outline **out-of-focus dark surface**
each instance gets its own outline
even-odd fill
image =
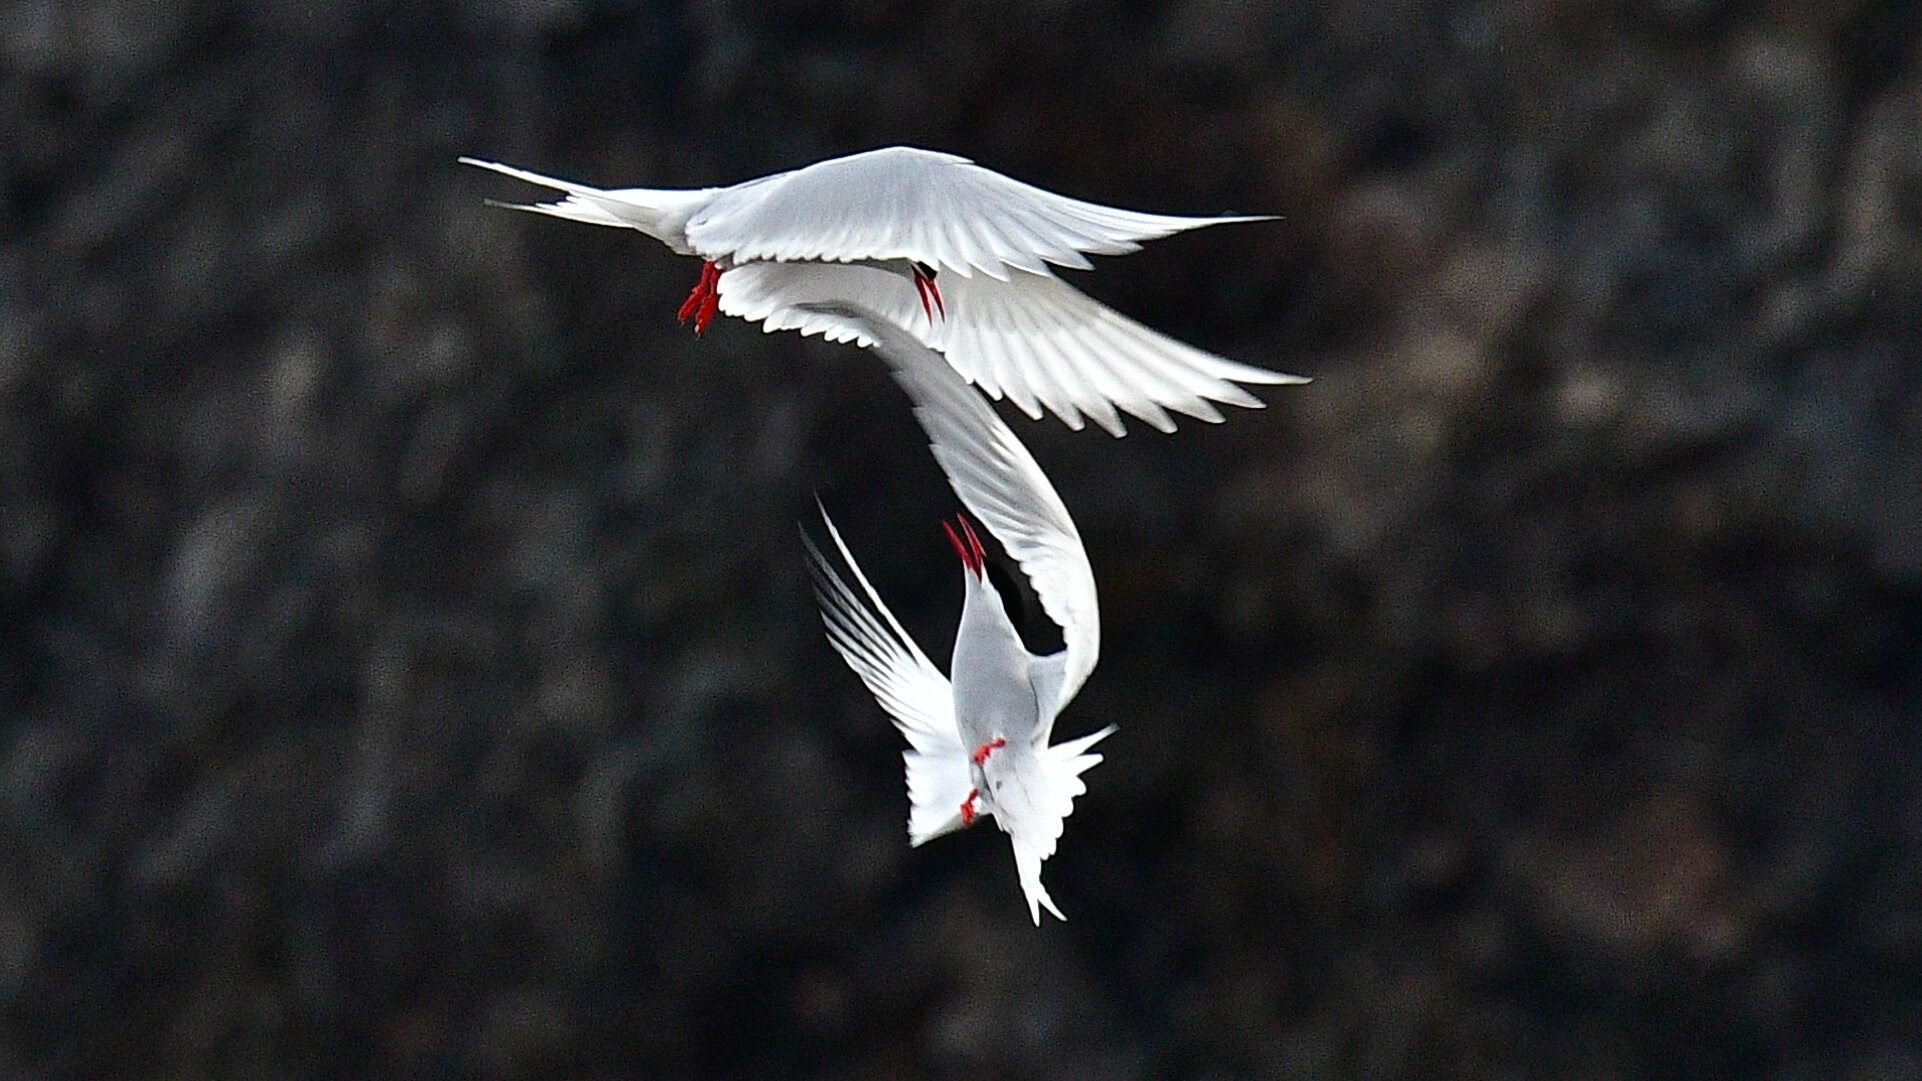
[[[402,5],[332,0],[26,2],[0,19],[0,1073],[22,1077],[1884,1078],[1922,1076],[1922,75],[1916,7],[1901,3],[815,3]],[[944,658],[960,580],[934,522],[953,506],[895,389],[873,358],[725,320],[697,341],[671,319],[697,268],[641,236],[487,209],[531,190],[453,164],[465,152],[610,186],[719,184],[895,141],[949,149],[1067,194],[1155,210],[1286,215],[1158,243],[1076,282],[1157,327],[1240,359],[1317,377],[1222,425],[1111,437],[1015,419],[1081,522],[1104,593],[1104,658],[1061,731],[1120,723],[1047,877],[1072,922],[1030,928],[1002,836],[984,829],[909,851],[896,734],[819,634],[794,533],[818,488],[897,611]]]

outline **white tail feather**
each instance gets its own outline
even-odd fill
[[[1016,837],[1012,843],[1019,881],[1030,910],[1031,918],[1037,927],[1040,923],[1040,910],[1044,908],[1059,920],[1065,922],[1066,918],[1053,901],[1040,880],[1044,858],[1032,847]]]
[[[1075,799],[1087,791],[1080,775],[1103,760],[1087,750],[1116,730],[1112,725],[1097,732],[1050,747],[1037,748],[1033,759],[1023,755],[990,762],[990,771],[998,764],[1009,770],[998,798],[1001,811],[996,821],[1010,836],[1020,884],[1036,925],[1042,907],[1062,921],[1067,919],[1052,900],[1041,881],[1042,864],[1053,855]],[[1029,762],[1039,769],[1031,774]]]
[[[493,205],[532,212],[590,224],[634,228],[679,250],[684,245],[686,220],[693,211],[712,197],[714,189],[601,189],[484,160],[463,156],[458,162],[500,173],[523,181],[566,193],[567,198],[555,202],[523,204],[489,201]]]

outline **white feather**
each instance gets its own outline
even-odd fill
[[[1123,433],[1120,411],[1167,432],[1174,428],[1171,412],[1219,422],[1213,401],[1258,408],[1262,402],[1236,384],[1300,383],[1307,380],[1227,360],[1160,335],[1076,291],[1051,273],[1050,264],[1086,269],[1086,253],[1118,254],[1137,250],[1141,241],[1218,223],[1263,220],[1259,217],[1185,217],[1128,211],[1068,198],[1010,179],[951,154],[894,146],[839,158],[722,188],[605,190],[468,157],[463,162],[567,193],[563,200],[515,207],[586,223],[637,228],[682,254],[696,254],[730,268],[720,277],[721,311],[775,328],[819,332],[796,308],[823,300],[854,302],[913,332],[991,396],[1007,397],[1033,419],[1050,410],[1078,430],[1088,416],[1116,436]],[[910,261],[955,272],[939,279],[947,315],[929,319],[905,270]]]
[[[960,380],[942,358],[900,328],[875,315],[849,305],[812,305],[810,314],[844,323],[843,328],[872,343],[915,404],[916,417],[929,436],[932,451],[962,503],[980,519],[1027,575],[1045,611],[1062,629],[1065,647],[1064,676],[1048,711],[1050,718],[1066,706],[1096,665],[1100,642],[1099,609],[1093,573],[1079,532],[1058,493],[1031,454],[983,398]]]
[[[1125,254],[1139,249],[1139,242],[1213,224],[1266,220],[1266,216],[1185,217],[1128,211],[1069,198],[1011,179],[956,155],[906,147],[889,147],[832,159],[726,188],[687,223],[689,244],[709,258],[746,262],[810,260],[841,262],[908,258],[967,277],[977,271],[1002,279],[1014,268],[1038,274],[1049,264],[1087,268],[1085,253]]]
[[[852,556],[824,507],[820,510],[831,539],[861,590],[860,596],[851,589],[804,531],[803,539],[830,643],[869,688],[910,744],[904,755],[910,808],[909,835],[914,847],[960,826],[959,808],[972,786],[967,757],[955,722],[951,684],[932,664],[882,602]]]
[[[909,276],[879,267],[854,264],[756,263],[730,269],[720,277],[720,310],[774,330],[788,329],[871,345],[874,338],[857,325],[816,310],[822,305],[853,304],[873,312],[877,321],[904,328],[920,343],[942,352],[953,367],[994,397],[1006,396],[1032,418],[1047,408],[1078,429],[1085,414],[1116,436],[1125,433],[1116,408],[1167,432],[1174,429],[1168,410],[1212,422],[1223,419],[1210,401],[1259,409],[1264,403],[1235,383],[1296,384],[1307,379],[1238,363],[1166,337],[1097,302],[1050,273],[1013,272],[1008,279],[939,277],[947,315],[925,313]]]
[[[843,304],[807,308],[815,333],[872,343],[908,394],[936,458],[960,499],[1023,568],[1049,616],[1063,628],[1064,650],[1038,658],[1022,650],[990,585],[973,577],[963,620],[992,618],[1010,638],[1017,663],[964,669],[959,632],[954,677],[973,699],[1028,704],[1038,717],[1008,717],[1007,740],[977,765],[971,761],[962,721],[979,726],[983,718],[956,716],[956,686],[941,678],[876,596],[829,521],[829,534],[861,587],[860,596],[837,575],[813,543],[807,545],[830,639],[910,740],[911,835],[917,843],[959,825],[959,803],[967,799],[978,767],[983,807],[1010,838],[1022,891],[1036,923],[1042,909],[1064,918],[1041,881],[1042,865],[1054,853],[1076,799],[1086,791],[1081,775],[1102,759],[1088,750],[1115,729],[1111,728],[1049,747],[1054,720],[1092,671],[1099,651],[1099,613],[1093,575],[1077,530],[1053,484],[999,416],[939,355],[868,310]]]

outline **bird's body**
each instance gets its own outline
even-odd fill
[[[718,311],[763,323],[767,330],[792,329],[873,343],[858,327],[809,312],[811,304],[850,302],[908,329],[993,396],[1009,396],[1033,418],[1047,408],[1078,429],[1086,415],[1117,435],[1123,431],[1117,410],[1172,431],[1171,411],[1218,422],[1214,401],[1256,408],[1263,403],[1237,384],[1299,383],[1303,379],[1227,360],[1161,335],[1092,300],[1055,276],[1052,267],[1090,268],[1087,255],[1132,253],[1146,240],[1213,224],[1262,220],[1258,217],[1183,217],[1122,210],[1061,196],[993,172],[956,155],[891,146],[725,187],[697,189],[600,189],[467,157],[461,161],[566,193],[561,201],[517,207],[570,220],[638,229],[678,253],[704,259],[703,275],[681,313],[703,330]]]
[[[1063,919],[1041,882],[1041,864],[1053,855],[1075,798],[1086,790],[1079,775],[1101,760],[1088,750],[1114,728],[1051,746],[1054,721],[1093,669],[1099,645],[1099,616],[1091,567],[1075,527],[1053,486],[999,416],[935,353],[872,312],[842,305],[822,306],[810,312],[871,339],[913,401],[937,460],[963,503],[983,522],[1028,576],[1043,607],[1063,629],[1064,649],[1038,656],[1026,649],[985,566],[985,550],[965,517],[948,535],[964,565],[965,596],[948,678],[940,675],[879,599],[829,519],[827,532],[859,589],[852,588],[811,540],[807,547],[830,641],[890,713],[911,745],[905,754],[910,802],[909,838],[915,845],[990,815],[1010,838],[1021,884],[1035,922],[1042,907]]]

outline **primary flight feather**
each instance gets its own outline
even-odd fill
[[[1119,436],[1123,411],[1165,431],[1174,429],[1171,412],[1219,422],[1215,402],[1258,408],[1264,403],[1237,384],[1289,384],[1307,380],[1221,358],[1161,335],[1073,289],[1051,267],[1089,268],[1088,254],[1122,254],[1139,250],[1140,242],[1214,224],[1266,220],[1265,216],[1185,217],[1123,210],[1058,195],[993,172],[957,155],[891,146],[725,187],[697,189],[600,189],[473,158],[459,160],[565,193],[563,200],[514,207],[577,221],[636,229],[704,262],[699,282],[680,313],[703,331],[718,312],[761,322],[768,328],[869,339],[857,330],[807,312],[812,303],[850,302],[908,329],[921,343],[946,354],[957,370],[995,397],[1008,396],[1032,418],[1050,410],[1078,430],[1087,417]]]

